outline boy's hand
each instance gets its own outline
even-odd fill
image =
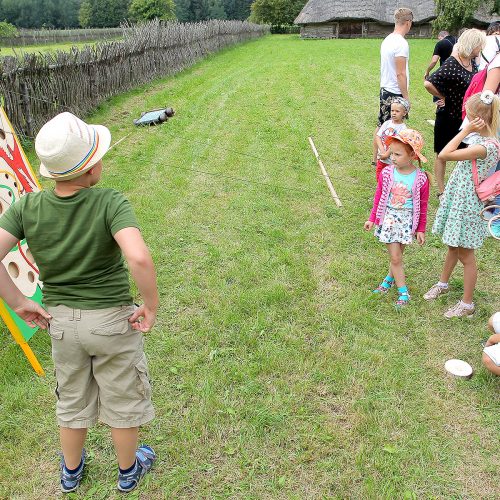
[[[390,150],[388,150],[384,152],[379,154],[379,159],[384,160],[389,158],[391,153]]]
[[[132,325],[132,328],[143,333],[146,333],[150,331],[154,325],[156,320],[156,310],[154,311],[148,308],[143,304],[137,308],[129,319],[129,321]]]
[[[425,242],[425,233],[423,232],[417,232],[416,235],[416,237],[418,244],[423,245]]]
[[[37,326],[43,329],[46,329],[51,318],[50,314],[42,307],[37,303],[29,299],[25,299],[21,304],[13,309],[14,312],[28,324],[31,328],[35,328]]]
[[[366,231],[370,231],[373,227],[374,223],[370,221],[366,221],[364,224],[364,228]]]

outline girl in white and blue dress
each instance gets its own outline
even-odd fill
[[[458,161],[449,179],[442,197],[433,228],[433,232],[442,236],[442,241],[449,247],[440,279],[423,297],[427,300],[433,300],[449,290],[448,281],[458,261],[464,265],[464,289],[462,299],[443,314],[447,318],[471,316],[475,311],[473,295],[477,279],[477,267],[475,257],[475,250],[479,249],[488,235],[487,222],[482,219],[480,214],[484,206],[476,194],[472,171],[472,160],[476,160],[478,175],[480,183],[495,169],[500,157],[500,145],[496,137],[499,121],[500,99],[489,90],[471,96],[466,103],[466,110],[469,121],[457,135],[442,150],[439,157],[445,161]],[[469,145],[464,149],[458,149],[461,143],[468,134],[473,134],[468,141]]]

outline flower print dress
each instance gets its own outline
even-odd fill
[[[394,169],[394,180],[391,188],[386,211],[383,220],[375,232],[375,236],[383,243],[392,243],[411,244],[413,241],[412,227],[413,223],[413,185],[417,176],[417,168],[410,174],[400,174],[397,169]]]
[[[472,173],[472,160],[458,161],[449,179],[441,199],[440,207],[438,209],[432,232],[441,235],[443,243],[452,247],[460,247],[470,249],[480,248],[488,235],[487,223],[481,219],[480,212],[484,206],[476,194]],[[487,155],[485,159],[477,159],[479,182],[483,181],[499,160],[498,142],[491,138],[486,138],[475,134],[471,139],[470,145],[480,144],[485,146],[487,150]]]

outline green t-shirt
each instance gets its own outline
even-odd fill
[[[0,226],[21,241],[25,238],[39,270],[43,288],[44,303],[51,306],[60,304],[79,309],[99,309],[132,303],[128,277],[121,251],[113,236],[119,230],[129,227],[139,227],[131,206],[122,194],[112,189],[89,188],[81,190],[69,197],[60,197],[50,190],[27,194],[11,206],[0,219]]]

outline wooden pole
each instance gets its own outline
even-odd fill
[[[321,170],[332,196],[338,207],[343,207],[342,203],[337,194],[330,179],[326,170],[320,158],[312,137],[309,137],[308,139],[314,154],[319,164]]]
[[[33,118],[31,113],[31,109],[29,92],[27,84],[23,81],[21,81],[20,86],[22,97],[22,102],[25,120],[26,122],[26,132],[29,137],[33,137],[34,133],[34,129]]]

